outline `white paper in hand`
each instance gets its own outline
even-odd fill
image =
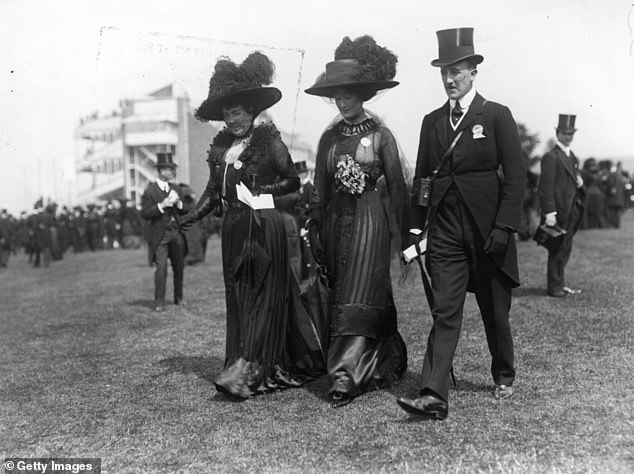
[[[238,199],[249,206],[254,210],[263,209],[274,209],[274,202],[272,194],[262,194],[258,196],[254,196],[248,188],[241,182],[236,185],[236,190]]]
[[[418,247],[420,248],[421,252],[419,255],[416,245],[412,245],[406,249],[402,252],[402,256],[405,263],[409,263],[417,257],[424,254],[426,250],[427,239],[422,239],[419,243]]]

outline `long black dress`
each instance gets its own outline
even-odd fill
[[[397,329],[397,314],[393,299],[390,272],[392,230],[404,228],[407,192],[397,145],[390,131],[376,119],[369,117],[359,124],[349,125],[342,121],[327,129],[321,138],[316,158],[315,189],[311,203],[312,218],[321,222],[331,294],[330,303],[330,337],[327,367],[330,380],[329,393],[340,392],[352,397],[373,389],[387,386],[402,376],[407,366],[406,347]],[[361,181],[347,188],[343,182],[355,180],[339,176],[347,169],[356,168],[366,175]]]
[[[242,399],[256,394],[288,387],[296,387],[309,377],[317,376],[325,371],[325,347],[323,343],[327,329],[325,320],[311,320],[309,315],[297,309],[301,302],[298,283],[293,269],[297,264],[298,245],[295,218],[280,209],[264,209],[255,211],[237,199],[236,185],[242,182],[254,192],[261,191],[282,197],[299,189],[299,179],[290,155],[277,130],[271,123],[255,127],[238,157],[229,153],[235,144],[233,135],[224,130],[217,135],[208,153],[210,178],[204,194],[213,198],[222,197],[226,207],[221,236],[227,316],[225,368],[215,379],[216,389]]]

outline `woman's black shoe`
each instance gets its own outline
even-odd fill
[[[331,398],[331,402],[330,404],[332,408],[339,408],[351,403],[352,399],[349,395],[343,392],[336,391],[332,394]]]

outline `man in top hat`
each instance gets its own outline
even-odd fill
[[[171,153],[157,153],[157,165],[158,179],[147,187],[141,198],[141,217],[147,220],[147,238],[152,261],[156,264],[155,275],[155,286],[154,309],[159,312],[165,310],[165,291],[167,275],[167,258],[171,261],[174,284],[174,304],[183,305],[183,287],[184,261],[187,247],[185,238],[180,229],[179,215],[183,214],[183,203],[179,188],[169,182],[175,178],[176,165],[173,161]]]
[[[541,158],[541,174],[539,187],[540,201],[543,222],[549,226],[557,225],[567,231],[561,246],[548,250],[547,277],[547,291],[550,296],[559,297],[577,294],[581,291],[565,286],[564,269],[571,255],[573,237],[579,226],[583,212],[584,193],[583,180],[580,173],[578,160],[572,151],[570,146],[574,137],[576,115],[559,114],[559,121],[556,131],[556,145]]]
[[[432,281],[426,287],[433,319],[422,370],[420,391],[415,399],[400,398],[397,403],[409,413],[435,419],[445,419],[448,413],[449,379],[455,351],[460,335],[466,291],[474,292],[479,307],[492,360],[491,371],[495,385],[493,392],[496,400],[512,396],[515,374],[513,342],[509,320],[512,288],[520,285],[514,234],[521,214],[526,172],[516,125],[510,111],[506,106],[485,99],[474,88],[478,65],[484,58],[474,52],[472,27],[438,31],[439,57],[430,64],[439,68],[442,82],[449,100],[423,118],[415,175],[415,193],[410,211],[412,237],[415,242],[422,236],[425,223],[429,219],[425,265]],[[429,205],[419,200],[421,179],[433,177]]]
[[[5,208],[0,211],[0,267],[6,267],[7,265],[11,249],[11,245],[13,238],[12,226],[9,214]]]

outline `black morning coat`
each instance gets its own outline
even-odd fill
[[[178,225],[178,216],[186,212],[175,207],[165,208],[165,212],[161,213],[158,208],[157,204],[161,202],[169,193],[163,192],[156,182],[154,182],[148,185],[141,198],[141,216],[149,222],[146,231],[146,237],[152,256],[154,256],[156,250],[164,234],[167,225],[173,217]],[[173,189],[181,198],[183,197],[179,187],[169,183],[170,189]]]
[[[415,179],[430,176],[457,133],[464,131],[457,143],[450,159],[443,167],[433,185],[428,219],[433,223],[436,209],[450,186],[454,183],[475,220],[482,237],[485,241],[495,225],[516,229],[519,222],[525,186],[526,166],[522,153],[516,124],[508,107],[485,99],[477,93],[455,132],[449,123],[450,105],[448,100],[443,106],[424,117],[420,137]],[[511,279],[512,286],[519,286],[519,273],[514,235],[511,235],[506,252],[493,256],[494,263]],[[411,227],[423,229],[428,208],[418,206],[414,195],[411,207]]]
[[[569,222],[569,218],[578,193],[576,168],[578,163],[573,153],[569,156],[557,145],[542,157],[539,189],[541,213],[545,215],[552,212],[557,212],[557,222],[560,227],[570,230],[576,227],[577,222]]]

